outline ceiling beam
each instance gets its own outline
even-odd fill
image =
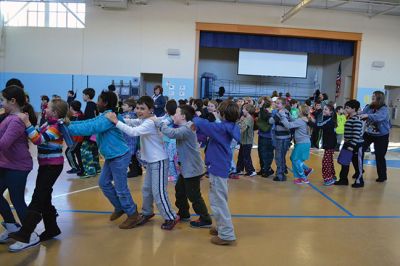
[[[293,7],[287,12],[283,15],[281,19],[281,23],[283,23],[290,18],[296,14],[307,5],[311,3],[314,0],[302,0],[302,1],[297,4],[297,5]]]
[[[396,9],[400,7],[400,6],[395,6],[391,7],[387,9],[377,13],[373,14],[369,16],[371,18],[381,15],[385,14]]]

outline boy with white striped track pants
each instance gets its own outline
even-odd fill
[[[168,170],[169,160],[163,144],[162,138],[154,123],[150,118],[153,116],[152,112],[154,108],[154,102],[152,98],[148,96],[143,96],[138,100],[136,108],[136,113],[139,119],[125,119],[126,124],[119,121],[114,113],[105,114],[107,118],[116,125],[116,127],[129,136],[134,137],[140,136],[141,159],[147,162],[146,173],[142,189],[143,203],[142,224],[146,223],[154,216],[153,207],[153,200],[154,200],[161,215],[166,220],[160,227],[165,230],[172,230],[180,218],[172,208],[167,192],[168,176]]]

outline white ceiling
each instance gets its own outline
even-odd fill
[[[351,12],[362,13],[372,18],[379,15],[385,15],[400,16],[400,0],[312,0],[305,8],[327,9],[340,10],[338,11]],[[262,4],[268,5],[283,6],[293,7],[297,5],[302,0],[187,0],[188,4],[192,1],[226,2],[235,3]]]

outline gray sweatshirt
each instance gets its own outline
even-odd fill
[[[285,116],[280,115],[281,121],[282,124],[288,129],[295,129],[294,139],[296,144],[305,143],[310,143],[310,136],[308,132],[308,126],[306,122],[302,119],[298,118],[292,122],[288,121]]]
[[[205,172],[205,167],[200,154],[199,145],[197,141],[197,137],[196,132],[191,129],[192,122],[188,122],[184,125],[177,128],[170,128],[167,124],[160,121],[155,122],[156,127],[160,129],[163,134],[172,139],[176,139],[176,143],[178,156],[178,159],[181,164],[181,173],[184,178],[189,178],[203,175]]]

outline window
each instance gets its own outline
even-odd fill
[[[85,28],[85,18],[86,4],[82,3],[44,2],[14,2],[2,1],[0,4],[0,11],[5,23],[5,26],[30,27],[46,27],[69,28]]]

